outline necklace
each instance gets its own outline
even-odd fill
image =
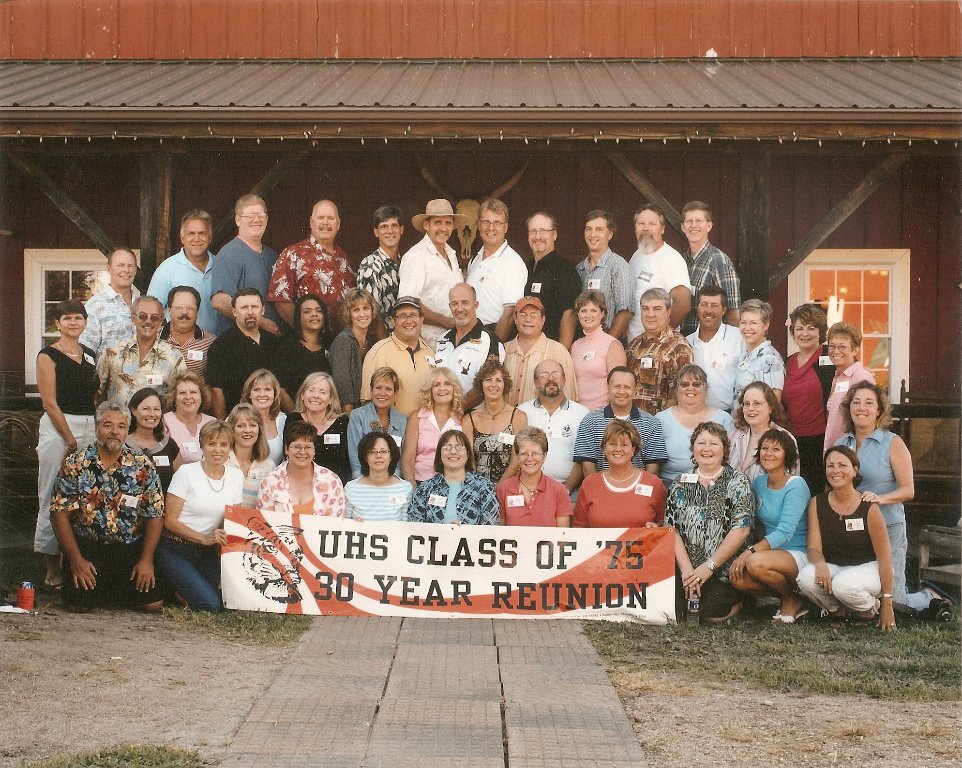
[[[532,498],[532,500],[537,493],[539,491],[535,488],[530,487],[521,480],[519,475],[519,483],[523,489],[529,492]]]
[[[610,481],[616,484],[632,484],[635,480],[636,472],[640,477],[640,473],[637,469],[632,468],[628,475],[620,478],[616,477],[612,474],[610,469],[605,470],[605,474]]]
[[[722,473],[726,467],[722,466],[719,470],[712,475],[707,475],[698,470],[698,477],[708,482],[709,487],[713,487],[715,482]]]
[[[210,476],[207,472],[206,468],[202,467],[204,472],[207,483],[211,489],[215,493],[219,493],[223,491],[226,484],[226,471],[222,474],[221,479],[220,488],[216,487],[212,481]]]
[[[838,516],[840,520],[844,517],[852,513],[857,506],[857,503],[861,501],[861,497],[857,494],[849,500],[841,501],[833,491],[829,493],[829,502],[833,512]],[[842,511],[838,510],[832,501],[842,506]],[[853,504],[853,499],[855,503]]]
[[[68,356],[76,359],[80,357],[82,353],[82,349],[76,352],[69,352],[65,350],[59,341],[55,345],[59,351]]]
[[[483,407],[484,412],[488,415],[489,418],[494,419],[498,416],[505,411],[509,404],[504,403],[501,409],[496,413],[492,414],[488,409],[487,405],[486,403]]]

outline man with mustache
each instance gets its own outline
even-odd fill
[[[167,305],[170,315],[170,319],[161,331],[160,338],[170,344],[181,353],[189,370],[203,377],[207,366],[207,354],[216,337],[198,325],[199,310],[202,305],[201,295],[193,286],[179,285],[171,289],[167,297]]]
[[[693,362],[704,370],[707,376],[707,404],[730,413],[734,405],[734,385],[738,362],[747,347],[738,328],[723,322],[728,310],[726,292],[716,285],[706,285],[699,289],[696,298],[696,313],[698,324],[695,331],[685,337],[693,351]]]
[[[650,288],[661,288],[670,294],[671,300],[669,326],[676,329],[687,316],[691,308],[692,295],[687,264],[678,251],[664,241],[666,221],[663,211],[653,203],[645,203],[634,213],[634,229],[638,248],[629,261],[629,268],[634,279],[633,287],[634,295],[633,316],[629,322],[628,339],[635,339],[644,332],[640,306],[642,294]]]

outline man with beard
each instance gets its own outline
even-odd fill
[[[723,323],[727,310],[726,294],[722,288],[714,285],[706,285],[698,290],[695,307],[698,321],[697,329],[685,338],[693,349],[693,362],[706,372],[708,385],[706,402],[710,406],[732,412],[734,400],[734,385],[738,362],[747,347],[737,327]]]
[[[633,316],[629,322],[628,340],[633,339],[644,333],[640,305],[641,295],[650,288],[662,288],[671,296],[671,307],[669,323],[672,328],[677,328],[686,317],[691,308],[692,295],[688,267],[680,253],[664,240],[666,221],[663,211],[655,204],[645,203],[634,213],[634,228],[638,248],[629,261],[629,268],[634,281],[633,285],[634,295]]]
[[[187,369],[203,377],[207,366],[207,354],[216,337],[198,325],[199,309],[202,305],[201,296],[193,286],[179,285],[171,289],[167,297],[167,305],[171,318],[161,331],[160,338],[168,343],[181,353],[186,363]]]
[[[564,393],[566,380],[563,367],[556,360],[546,360],[535,366],[534,377],[538,396],[519,405],[519,409],[527,415],[529,427],[538,427],[546,433],[549,447],[545,460],[543,470],[549,477],[564,484],[570,495],[576,491],[584,477],[581,465],[574,460],[574,449],[579,427],[589,410],[579,403],[568,399]]]
[[[239,402],[245,381],[251,373],[262,368],[270,369],[272,360],[278,341],[276,336],[261,329],[260,322],[264,314],[263,295],[255,288],[243,288],[232,298],[235,326],[218,337],[209,349],[206,376],[212,395],[212,411],[216,418],[221,419]],[[293,411],[293,404],[286,393],[282,391],[282,406],[285,411]]]
[[[218,324],[218,313],[210,303],[214,256],[209,250],[212,238],[212,219],[205,210],[193,209],[184,215],[181,222],[180,239],[183,247],[179,252],[167,258],[157,267],[151,279],[147,294],[157,297],[171,316],[168,298],[172,289],[178,286],[189,286],[196,290],[200,298],[195,318],[196,324],[212,334]]]
[[[113,607],[137,607],[145,611],[158,611],[163,606],[154,573],[153,556],[163,528],[164,500],[159,479],[150,458],[125,446],[131,416],[126,406],[118,402],[104,402],[96,409],[96,442],[67,454],[55,484],[51,499],[51,522],[64,555],[63,600],[68,609],[86,612],[98,605]]]

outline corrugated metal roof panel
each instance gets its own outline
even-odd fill
[[[90,62],[0,62],[0,107],[116,108],[191,107],[355,108],[560,109],[786,109],[797,110],[962,109],[962,62],[958,59],[911,59],[767,60],[757,59],[611,60],[581,59],[577,60],[286,61]]]

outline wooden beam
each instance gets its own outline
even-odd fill
[[[737,208],[738,212],[736,250],[741,287],[742,299],[754,298],[767,299],[769,293],[768,274],[770,239],[770,157],[768,153],[750,150],[739,155],[738,170]]]
[[[861,205],[899,168],[909,159],[907,154],[895,154],[885,159],[864,177],[854,189],[825,215],[796,245],[789,249],[779,262],[771,271],[769,278],[769,289],[774,288],[784,280]]]
[[[307,150],[289,154],[284,157],[261,179],[248,192],[266,198],[311,152]],[[216,224],[212,241],[211,250],[216,252],[226,242],[233,233],[235,226],[235,219],[233,209]]]
[[[57,208],[69,220],[74,223],[89,240],[102,252],[106,255],[116,248],[116,244],[83,209],[62,190],[39,166],[26,156],[15,153],[7,153],[7,157]]]
[[[666,218],[670,224],[684,240],[685,236],[681,229],[682,216],[651,182],[640,173],[636,169],[626,156],[618,152],[606,152],[605,156],[611,163],[639,193],[645,196],[646,200],[659,206],[664,212]]]
[[[166,152],[151,152],[140,156],[140,268],[138,274],[138,287],[145,291],[158,264],[170,254],[171,212],[172,193],[171,188],[171,155]]]

